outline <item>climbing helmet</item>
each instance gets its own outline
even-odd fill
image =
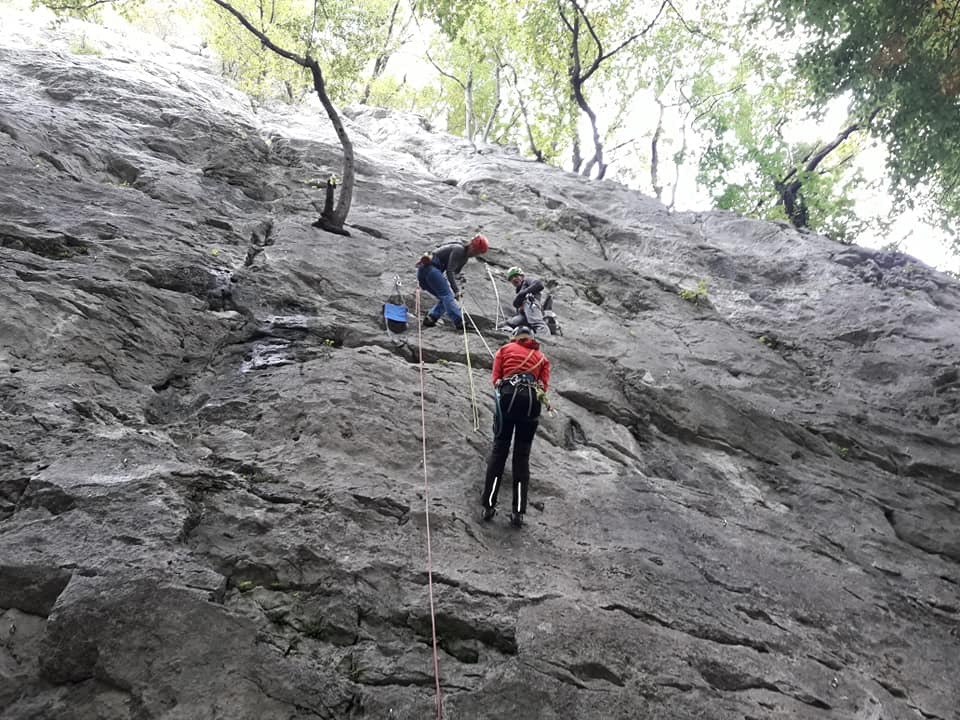
[[[489,245],[487,238],[481,234],[476,234],[471,240],[469,244],[471,248],[480,254],[483,254],[487,252]]]
[[[506,275],[506,279],[509,281],[516,276],[523,275],[522,269],[518,266],[512,266],[507,270]]]

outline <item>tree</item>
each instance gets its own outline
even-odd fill
[[[494,139],[503,142],[514,137],[516,124],[523,112],[511,104],[505,94],[507,82],[518,77],[511,59],[516,57],[514,46],[518,37],[517,8],[508,0],[475,0],[469,1],[435,0],[419,4],[421,16],[434,22],[440,31],[426,57],[440,75],[446,105],[447,127],[450,132],[459,133],[471,141],[489,142]]]
[[[584,165],[580,150],[579,134],[573,137],[573,170],[589,177],[596,166],[596,179],[603,179],[607,169],[603,154],[603,141],[598,127],[596,114],[585,96],[585,85],[604,63],[648,32],[654,26],[670,0],[663,0],[655,15],[644,28],[628,34],[622,34],[608,44],[602,35],[614,33],[630,16],[630,3],[613,3],[603,13],[587,14],[587,0],[556,0],[556,7],[563,25],[568,34],[567,69],[572,98],[578,108],[589,120],[592,134],[593,152]]]
[[[355,180],[354,175],[355,160],[353,147],[342,121],[327,92],[325,80],[319,64],[310,54],[313,43],[312,35],[306,39],[306,52],[302,55],[297,54],[275,44],[264,32],[259,29],[241,12],[225,0],[210,0],[234,17],[267,48],[277,55],[290,61],[308,70],[313,82],[313,86],[328,117],[336,132],[343,151],[343,173],[339,196],[336,207],[332,208],[335,183],[333,179],[328,182],[325,209],[314,225],[322,229],[339,234],[350,235],[343,227],[350,208]],[[262,12],[264,8],[264,0],[259,0],[258,6]],[[314,13],[318,12],[318,5],[314,3]]]
[[[889,188],[900,207],[920,206],[956,239],[960,228],[960,2],[956,0],[862,0],[856,3],[837,0],[774,0],[761,17],[772,17],[781,27],[810,36],[798,56],[799,70],[810,82],[811,94],[821,102],[849,94],[853,117],[875,116],[868,132],[886,144],[888,155]],[[954,246],[960,252],[960,238]]]
[[[205,22],[204,35],[209,45],[220,60],[222,73],[233,81],[239,89],[258,102],[265,102],[280,95],[290,102],[299,102],[302,98],[301,88],[310,82],[310,73],[307,68],[286,59],[270,50],[264,43],[215,2],[205,2],[202,7]],[[294,4],[296,0],[272,0],[268,2],[250,2],[246,0],[237,0],[237,6],[255,25],[258,31],[270,37],[273,42],[285,47],[296,47],[302,45],[305,38],[311,31],[309,18],[298,12],[300,8]]]
[[[611,126],[630,130],[627,138],[617,136],[618,146],[624,148],[625,158],[617,165],[616,176],[650,190],[671,209],[675,206],[682,173],[698,159],[695,126],[715,109],[723,96],[744,89],[729,80],[719,80],[724,68],[735,64],[727,41],[720,39],[734,36],[723,8],[700,4],[688,22],[684,8],[672,0],[670,9],[649,33],[628,49],[624,63],[631,70],[618,73],[616,89],[618,96],[632,96],[641,87],[640,97],[630,106],[622,106]],[[652,116],[656,119],[649,137],[637,117],[644,120]],[[649,186],[640,174],[641,168],[649,171]],[[657,107],[654,114],[646,110],[647,102]],[[664,196],[669,182],[669,199]]]
[[[384,29],[383,23],[379,23],[377,30],[372,37],[377,48],[370,77],[365,86],[360,100],[360,104],[366,104],[370,101],[374,83],[383,76],[392,55],[398,48],[406,42],[406,38],[413,15],[401,17],[402,9],[401,0],[393,0],[389,13],[389,18]]]
[[[783,218],[798,228],[811,228],[848,243],[865,229],[865,221],[854,213],[853,189],[863,184],[862,175],[850,163],[860,149],[871,118],[851,119],[829,139],[808,141],[797,137],[799,123],[814,120],[819,114],[805,106],[806,93],[803,82],[791,77],[789,68],[781,66],[778,58],[770,53],[743,52],[736,72],[729,81],[738,90],[724,94],[711,78],[701,77],[695,89],[696,95],[711,95],[717,100],[699,118],[698,122],[709,141],[699,160],[699,182],[710,190],[718,207],[768,219]]]
[[[278,57],[294,63],[309,74],[315,91],[339,139],[343,153],[343,169],[339,195],[334,206],[337,182],[333,176],[328,180],[324,210],[313,226],[342,235],[350,235],[343,227],[350,209],[355,181],[354,169],[355,161],[353,146],[345,127],[330,97],[322,70],[317,60],[312,56],[321,35],[318,31],[322,7],[319,0],[314,0],[312,15],[305,16],[295,13],[290,0],[237,0],[233,4],[224,0],[208,0],[234,18],[265,48]],[[101,9],[116,2],[116,8],[126,13],[134,13],[144,0],[41,0],[55,12],[72,14],[91,19]],[[278,44],[267,34],[267,30],[282,31],[288,44],[296,43],[304,47],[300,54]],[[266,80],[272,71],[270,65],[259,65],[258,76]],[[248,17],[253,15],[257,25]]]

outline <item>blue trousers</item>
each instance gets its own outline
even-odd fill
[[[435,265],[428,264],[418,268],[417,277],[420,287],[438,299],[437,303],[427,314],[434,320],[438,320],[445,313],[453,322],[455,326],[460,327],[463,323],[461,310],[454,297],[445,274]]]

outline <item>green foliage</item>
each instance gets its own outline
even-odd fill
[[[302,627],[302,633],[309,638],[320,640],[324,638],[325,624],[322,619],[317,619],[317,620],[305,623]]]
[[[69,0],[33,0],[32,7],[44,6],[52,10],[60,17],[71,17],[93,22],[102,22],[105,11],[109,9],[126,16],[139,11],[145,0],[106,0],[102,2],[89,2]]]
[[[583,130],[584,115],[571,94],[574,50],[583,74],[600,52],[608,53],[636,33],[638,37],[602,61],[581,87],[596,116],[597,136],[618,179],[648,186],[673,206],[681,173],[695,169],[698,188],[708,191],[716,206],[759,218],[790,221],[849,243],[865,232],[881,236],[890,225],[885,217],[858,215],[854,201],[868,185],[854,161],[872,138],[889,149],[890,183],[899,211],[916,206],[960,237],[960,45],[960,14],[949,0],[866,0],[854,4],[830,0],[751,0],[755,25],[742,22],[726,5],[671,0],[657,16],[659,5],[620,0],[579,4],[600,41],[599,46],[581,20],[578,46],[572,44],[577,5],[570,0],[518,4],[512,0],[323,0],[236,0],[235,7],[278,45],[321,62],[330,98],[337,104],[364,102],[418,113],[470,138],[515,145],[559,165]],[[314,93],[307,70],[268,51],[257,38],[209,0],[119,0],[70,10],[68,0],[37,0],[71,15],[95,19],[109,7],[164,38],[176,32],[179,25],[197,16],[226,73],[258,101],[280,97],[292,103]],[[405,30],[418,27],[430,39],[429,58],[402,69],[386,63],[411,39]],[[825,107],[843,96],[851,100],[847,134],[822,124]],[[436,82],[422,83],[416,74],[431,64]],[[822,131],[815,140],[799,130],[817,122]],[[802,47],[799,64],[793,57],[793,47]],[[90,52],[82,40],[75,52]]]
[[[888,162],[889,186],[900,208],[918,207],[956,238],[960,229],[960,43],[960,13],[952,0],[909,1],[899,0],[862,0],[854,3],[838,0],[775,0],[768,9],[781,28],[798,31],[808,38],[799,57],[801,74],[809,80],[812,94],[823,101],[849,93],[853,113],[862,116],[878,110],[870,134],[885,141],[890,154]]]
[[[305,3],[300,0],[235,0],[231,3],[276,44],[302,56],[310,56],[321,62],[329,96],[337,104],[356,102],[361,98],[369,68],[378,53],[391,47],[385,35],[392,3],[387,0],[366,0],[359,2],[344,0],[328,0],[323,3]],[[299,101],[312,92],[312,79],[306,69],[278,56],[260,43],[256,37],[240,25],[233,16],[208,1],[203,7],[208,42],[221,59],[224,71],[243,91],[260,100],[279,97],[291,102]]]
[[[694,289],[681,288],[678,292],[680,298],[695,305],[705,305],[709,302],[707,290],[707,279],[700,279]]]
[[[855,211],[854,190],[865,185],[862,173],[851,163],[863,146],[863,134],[853,131],[842,139],[840,133],[856,123],[855,118],[813,143],[796,139],[799,122],[815,123],[822,110],[806,105],[810,90],[803,78],[791,76],[790,68],[774,56],[745,47],[735,71],[720,84],[713,76],[696,78],[692,97],[714,96],[709,111],[702,116],[700,126],[710,139],[699,159],[698,182],[712,193],[717,207],[768,220],[783,220],[824,233],[840,241],[851,242],[867,228],[885,228],[882,218],[860,218]],[[790,215],[785,204],[785,187],[794,194],[799,207],[796,215]]]
[[[206,24],[204,33],[209,43],[220,59],[224,74],[234,80],[241,90],[261,101],[274,97],[285,97],[290,100],[300,100],[309,86],[309,74],[306,69],[277,55],[262,45],[259,40],[226,11],[212,3],[204,3],[202,13]],[[231,3],[275,43],[294,52],[304,54],[311,45],[309,18],[298,11],[303,7],[295,0],[277,0],[268,6],[259,0],[237,0]]]
[[[207,0],[150,0],[150,2],[137,2],[127,3],[120,9],[123,16],[135,27],[143,31],[154,35],[166,41],[176,38],[182,33],[184,27],[192,27],[199,20],[201,3],[206,4]]]
[[[99,48],[89,43],[89,42],[85,34],[82,34],[79,39],[71,42],[70,47],[71,52],[75,54],[101,56],[102,52]]]

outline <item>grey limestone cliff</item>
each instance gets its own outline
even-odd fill
[[[668,214],[659,203],[616,184],[590,182],[495,147],[475,149],[413,117],[364,107],[343,110],[359,159],[349,239],[311,228],[323,197],[316,185],[341,166],[337,140],[316,108],[252,110],[196,57],[172,48],[161,54],[110,45],[101,56],[72,54],[52,30],[34,43],[8,36],[0,50],[0,712],[2,720],[423,718],[436,716],[426,537],[428,510],[440,685],[446,718],[954,720],[960,706],[960,284],[905,255],[874,251],[721,212]],[[468,263],[465,306],[484,338],[470,335],[469,366],[462,336],[441,325],[423,332],[427,471],[422,465],[420,368],[415,327],[399,347],[383,331],[379,312],[397,273],[412,307],[418,253],[479,230],[491,239],[488,265],[496,279],[513,263],[549,280],[566,333],[543,342],[553,365],[553,414],[543,419],[533,451],[531,506],[525,529],[479,522],[479,497],[491,422],[488,349],[498,344],[495,295],[484,264]]]

